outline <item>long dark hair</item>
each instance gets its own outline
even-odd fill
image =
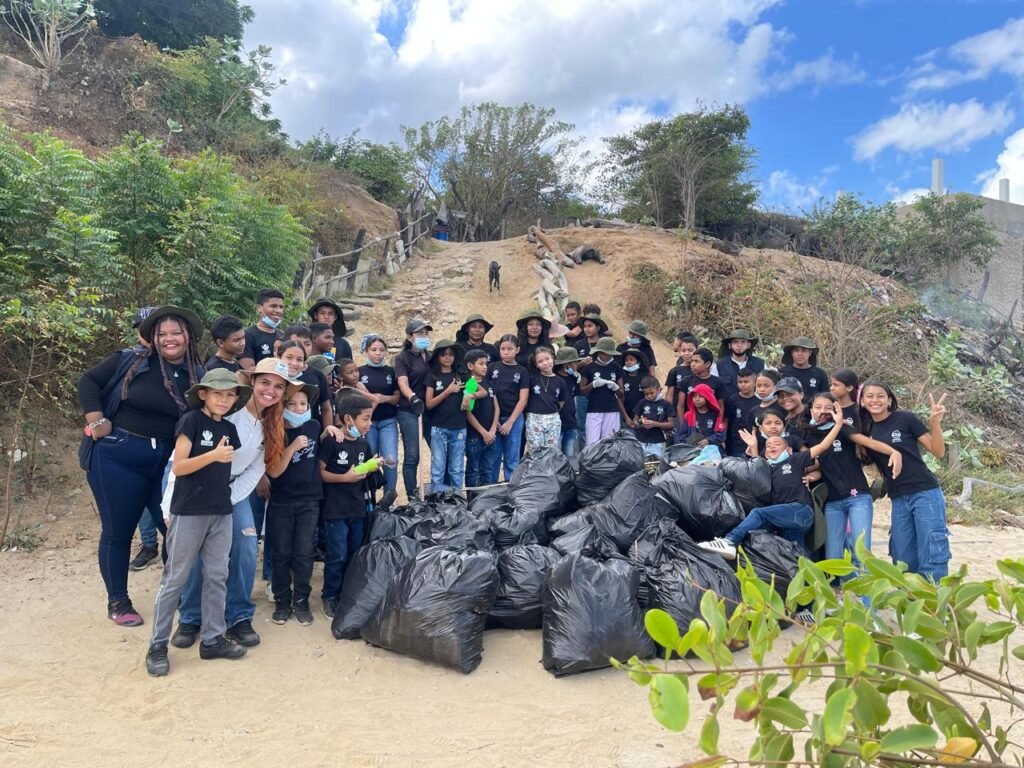
[[[528,367],[530,371],[540,373],[539,369],[536,364],[536,359],[539,354],[547,354],[551,356],[553,363],[555,359],[555,354],[553,348],[546,346],[538,346],[531,354],[528,361]]]
[[[201,362],[197,348],[197,343],[193,336],[191,327],[185,319],[176,315],[167,315],[156,322],[144,337],[149,346],[136,353],[137,357],[126,373],[122,383],[121,400],[127,400],[130,384],[145,361],[155,354],[161,372],[164,388],[174,401],[179,411],[183,414],[189,407],[172,381],[163,358],[155,350],[154,338],[160,326],[169,321],[175,321],[185,333],[188,341],[184,361],[185,368],[188,373],[190,385],[200,381],[199,370]]]
[[[522,322],[522,326],[518,329],[517,336],[520,348],[522,348],[529,344],[529,336],[527,330],[527,326],[530,320],[536,320],[541,323],[541,331],[537,342],[538,348],[542,346],[550,348],[552,346],[549,338],[550,322],[535,317],[530,317]]]
[[[889,385],[880,379],[872,377],[862,383],[857,401],[861,424],[861,429],[864,435],[870,435],[873,419],[861,403],[865,390],[869,387],[878,387],[885,391],[890,402],[889,409],[890,413],[895,412],[898,408],[898,402],[896,396]]]

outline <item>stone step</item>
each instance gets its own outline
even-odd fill
[[[389,292],[384,292],[380,293],[356,293],[357,297],[364,299],[381,300],[390,300],[393,295]]]

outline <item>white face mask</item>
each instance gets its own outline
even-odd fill
[[[636,364],[628,366],[624,366],[623,369],[624,370],[631,373],[639,370],[640,368],[639,364]]]

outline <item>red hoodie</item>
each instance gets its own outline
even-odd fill
[[[714,427],[716,432],[725,431],[721,407],[713,391],[709,385],[701,383],[688,393],[687,400],[687,411],[685,415],[685,420],[690,427],[696,427],[697,413],[691,397],[695,394],[700,394],[706,401],[709,409],[716,413],[716,419]]]

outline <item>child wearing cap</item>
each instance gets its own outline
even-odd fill
[[[745,371],[755,375],[765,368],[765,361],[752,353],[760,340],[745,329],[736,329],[723,339],[720,348],[720,357],[716,363],[717,375],[721,380],[725,388],[726,398],[738,392],[738,377],[740,373]]]
[[[555,371],[566,383],[566,400],[560,412],[561,426],[561,449],[564,455],[569,457],[575,456],[578,451],[578,439],[579,433],[576,401],[583,398],[579,398],[579,355],[575,348],[568,345],[557,350],[555,356],[556,367]]]
[[[546,447],[561,449],[561,411],[567,401],[568,389],[565,381],[554,372],[555,362],[554,352],[546,347],[539,347],[530,358],[531,377],[525,429],[528,450]]]
[[[210,333],[216,348],[214,354],[207,358],[204,367],[206,371],[222,368],[232,373],[236,373],[242,369],[238,357],[244,353],[246,340],[242,321],[230,315],[222,315],[215,319],[210,325]]]
[[[590,351],[592,362],[581,367],[581,392],[588,400],[586,423],[586,443],[589,445],[613,434],[620,429],[622,419],[626,418],[621,387],[623,372],[615,358],[621,357],[612,338],[601,338]]]
[[[661,458],[664,454],[666,432],[673,429],[674,422],[671,405],[662,396],[658,380],[653,376],[644,376],[640,385],[643,397],[635,406],[633,412],[636,436],[643,446],[645,455]]]
[[[462,488],[465,480],[465,452],[467,425],[466,414],[462,407],[462,393],[465,387],[455,370],[457,354],[454,341],[444,339],[435,344],[425,391],[426,409],[430,413],[431,427],[430,449],[431,453],[430,476],[432,492]]]
[[[577,323],[582,328],[582,332],[573,343],[583,362],[589,364],[590,351],[600,339],[606,337],[608,332],[608,325],[601,317],[599,313],[584,314]]]
[[[236,427],[224,417],[244,406],[251,394],[251,388],[239,386],[234,374],[217,369],[208,373],[185,394],[190,407],[176,425],[172,471],[177,479],[171,497],[167,541],[167,560],[155,601],[153,631],[146,659],[147,672],[154,677],[169,673],[167,647],[180,595],[196,563],[202,560],[203,568],[202,600],[204,606],[200,652],[202,659],[227,658],[236,659],[245,655],[246,648],[225,637],[225,609],[228,559],[232,538],[231,468],[234,450],[241,447]]]
[[[465,484],[471,488],[491,483],[497,472],[497,464],[500,460],[500,444],[497,438],[499,422],[498,407],[493,388],[487,378],[488,364],[488,353],[481,348],[469,350],[464,362],[467,372],[478,383],[477,391],[473,398],[473,408],[469,408],[468,395],[463,397],[463,408],[466,414],[467,426]]]
[[[798,336],[785,346],[781,362],[780,373],[783,378],[790,377],[796,378],[800,382],[804,399],[809,402],[812,397],[820,391],[827,391],[829,386],[829,380],[825,371],[818,366],[818,346],[808,337]]]
[[[654,351],[649,339],[647,323],[637,320],[630,322],[626,329],[627,334],[626,341],[618,345],[617,350],[624,355],[631,350],[639,351],[644,357],[646,365],[643,375],[655,375],[657,362]],[[632,414],[632,409],[627,407],[627,412]]]
[[[722,412],[722,407],[710,386],[701,382],[689,392],[687,410],[680,420],[676,435],[678,442],[691,444],[701,448],[712,445],[722,449],[726,436],[726,420]]]
[[[804,393],[800,381],[794,377],[782,377],[773,391],[777,404],[786,414],[786,428],[788,432],[799,436],[806,441],[809,428],[809,419],[808,410],[804,398]]]

